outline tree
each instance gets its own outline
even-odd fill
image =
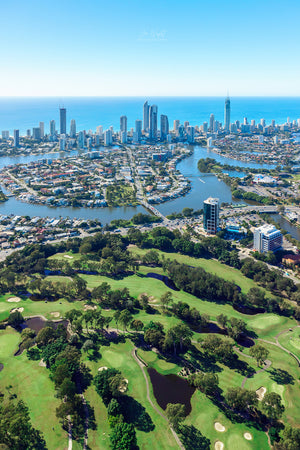
[[[47,345],[48,343],[52,342],[55,338],[55,331],[53,328],[49,327],[43,327],[38,333],[36,339],[37,344],[42,347]]]
[[[166,312],[167,308],[168,305],[173,302],[172,292],[168,291],[163,294],[162,295],[160,299],[162,306],[162,307],[163,312]]]
[[[279,394],[272,392],[265,394],[261,402],[261,406],[263,411],[269,419],[274,420],[275,420],[279,419],[282,415],[285,409],[281,402],[281,398]]]
[[[125,309],[120,313],[119,322],[123,325],[124,329],[124,331],[127,331],[127,327],[132,321],[132,315],[128,309]]]
[[[190,375],[188,379],[189,383],[198,388],[199,390],[207,395],[214,395],[217,393],[219,380],[217,374],[209,373],[198,373]]]
[[[114,398],[113,397],[108,405],[107,411],[108,415],[115,416],[119,416],[117,415],[121,414],[121,407],[117,399]]]
[[[130,326],[132,326],[130,327],[136,331],[136,332],[139,331],[143,330],[144,325],[143,322],[137,319],[136,319],[132,321]]]
[[[32,427],[30,420],[29,412],[27,407],[23,401],[18,401],[7,399],[1,394],[0,397],[0,443],[6,446],[8,446],[3,448],[6,448],[17,450],[38,450],[47,449],[46,444],[40,431]]]
[[[265,296],[264,291],[256,287],[252,287],[248,292],[246,297],[248,302],[252,305],[255,306],[260,307],[264,306],[265,302]]]
[[[110,438],[111,446],[112,450],[132,450],[136,447],[137,443],[135,431],[133,424],[121,423],[117,423],[111,430],[110,434]]]
[[[8,324],[12,326],[13,327],[17,327],[24,322],[24,319],[22,315],[19,311],[15,311],[11,313],[10,314],[8,318]]]
[[[185,324],[184,323],[180,323],[172,327],[167,331],[165,339],[165,344],[164,344],[167,348],[171,345],[173,345],[174,352],[176,355],[176,349],[178,344],[180,345],[180,349],[182,352],[184,344],[186,346],[190,345],[190,339],[193,335],[193,333],[189,327]]]
[[[269,354],[269,350],[268,350],[264,347],[260,345],[256,344],[256,345],[250,348],[249,352],[250,356],[251,356],[256,359],[257,363],[257,366],[262,365],[264,361],[265,361]]]
[[[95,346],[93,341],[89,339],[85,341],[82,347],[82,349],[84,352],[88,352],[88,351],[93,349]]]
[[[240,412],[248,411],[257,405],[258,401],[257,396],[255,391],[250,391],[243,388],[237,387],[232,387],[234,388],[229,388],[225,396],[226,401],[229,406],[230,407]]]
[[[226,325],[228,321],[228,317],[226,315],[222,314],[221,314],[217,316],[217,320],[218,324],[220,324],[222,328],[226,328]]]
[[[177,430],[180,423],[184,420],[185,416],[185,406],[182,404],[178,403],[176,404],[168,403],[166,410],[166,415],[169,421],[174,428],[176,430]]]

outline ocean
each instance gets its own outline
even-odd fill
[[[214,114],[217,121],[224,122],[224,105],[225,97],[119,97],[68,97],[64,98],[46,97],[33,98],[1,97],[0,102],[0,130],[9,130],[12,136],[14,129],[19,129],[21,136],[25,134],[27,129],[39,126],[39,122],[45,122],[45,133],[49,132],[49,123],[53,118],[56,122],[56,128],[59,129],[59,106],[64,106],[67,110],[67,127],[68,131],[71,118],[76,120],[77,131],[90,129],[94,131],[99,124],[105,129],[112,125],[117,131],[120,126],[119,120],[121,115],[126,115],[128,119],[128,128],[134,127],[135,120],[143,118],[143,104],[145,100],[158,106],[158,114],[166,114],[169,119],[170,128],[173,128],[173,121],[178,118],[181,122],[188,121],[194,126],[209,120],[210,114]],[[254,119],[258,122],[263,117],[268,125],[273,119],[278,123],[285,123],[288,116],[292,120],[300,118],[300,97],[231,97],[231,122],[247,117],[249,122]]]

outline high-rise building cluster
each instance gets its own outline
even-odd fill
[[[258,143],[263,144],[265,135],[274,134],[274,144],[278,143],[277,132],[298,130],[300,126],[300,119],[291,121],[289,117],[283,125],[277,125],[274,120],[268,125],[263,117],[257,124],[254,119],[249,120],[245,116],[242,121],[237,120],[232,124],[231,119],[231,101],[227,96],[224,107],[224,125],[211,113],[208,121],[204,121],[201,126],[193,126],[187,121],[181,123],[177,118],[173,122],[173,129],[170,131],[169,118],[165,113],[158,116],[158,106],[145,101],[143,105],[143,118],[135,120],[134,128],[128,128],[128,119],[126,115],[120,116],[120,129],[115,132],[112,126],[105,130],[102,125],[97,126],[96,132],[83,130],[77,131],[75,119],[70,120],[69,135],[67,129],[67,110],[64,106],[59,108],[59,123],[57,128],[55,120],[51,120],[49,124],[49,134],[45,134],[45,122],[39,122],[39,126],[27,130],[25,138],[37,141],[46,140],[59,143],[59,149],[69,149],[77,146],[81,149],[97,147],[101,145],[110,146],[115,142],[122,144],[133,143],[133,144],[162,142],[166,143],[177,142],[184,142],[191,144],[205,138],[209,148],[214,145],[214,141],[219,136],[240,133],[258,133]],[[20,147],[20,131],[15,129],[11,138],[8,130],[2,130],[2,140],[6,140],[16,147]]]

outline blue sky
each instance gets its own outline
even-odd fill
[[[300,61],[298,56],[300,37],[299,17],[300,13],[300,2],[293,0],[238,1],[234,0],[195,1],[143,0],[109,0],[54,0],[48,1],[26,0],[1,1],[1,72],[0,95],[33,96],[94,96],[101,96],[218,95],[224,96],[229,91],[230,95],[300,95]]]

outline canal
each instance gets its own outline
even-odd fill
[[[214,153],[207,149],[195,145],[193,154],[180,162],[177,167],[183,175],[191,180],[191,189],[185,196],[156,206],[165,216],[174,212],[180,212],[185,207],[196,209],[202,208],[203,200],[210,196],[219,198],[221,202],[236,203],[232,198],[230,188],[222,181],[212,174],[204,174],[200,173],[197,167],[197,163],[200,158],[211,157],[224,164],[229,164],[240,167],[266,167],[256,163],[247,163],[230,159]],[[24,203],[11,196],[8,201],[0,204],[0,214],[7,215],[11,214],[46,217],[55,217],[89,219],[98,219],[102,224],[106,224],[115,219],[129,219],[135,214],[141,212],[145,213],[145,209],[141,206],[133,207],[80,208],[69,207],[54,207]],[[75,150],[67,153],[53,153],[23,156],[5,157],[0,157],[0,169],[8,165],[21,163],[23,164],[47,158],[54,159],[75,156],[81,153]],[[232,171],[231,176],[241,175],[240,172]]]

